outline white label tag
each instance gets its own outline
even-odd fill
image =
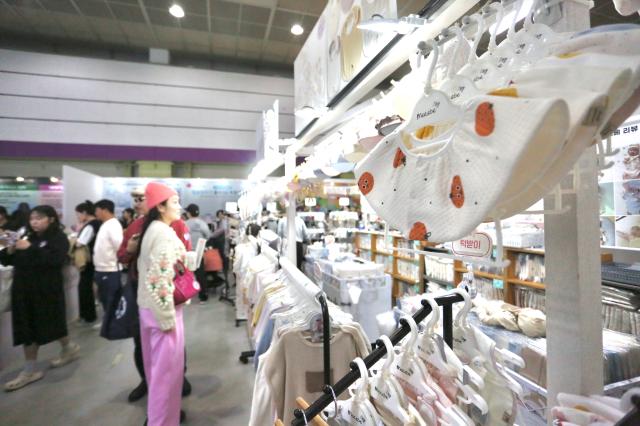
[[[360,297],[362,293],[362,289],[359,287],[354,285],[350,285],[348,289],[349,294],[351,302],[353,305],[357,305],[359,302]]]
[[[453,242],[452,246],[452,250],[456,255],[460,255],[474,257],[488,257],[491,253],[493,245],[491,238],[488,234],[480,232],[474,232],[469,236]]]

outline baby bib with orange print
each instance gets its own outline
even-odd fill
[[[376,213],[410,239],[438,242],[454,241],[470,234],[491,210],[509,183],[519,171],[515,166],[523,162],[525,153],[537,148],[543,161],[551,161],[558,155],[560,147],[565,138],[569,118],[566,103],[556,99],[528,99],[484,95],[474,99],[465,106],[463,117],[448,140],[433,144],[428,153],[417,154],[405,148],[402,127],[384,139],[357,165],[355,172],[360,190]],[[423,133],[418,119],[411,124]],[[414,132],[409,135],[415,140],[416,136]]]

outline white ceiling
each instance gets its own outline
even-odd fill
[[[175,19],[167,12],[172,0],[0,0],[0,33],[14,37],[24,37],[44,41],[54,41],[58,44],[70,43],[104,47],[143,48],[152,47],[164,48],[177,52],[222,57],[231,57],[258,63],[292,64],[306,38],[326,4],[326,0],[175,0],[185,8],[186,16],[182,19]],[[400,16],[416,12],[425,4],[427,0],[398,0],[398,8]],[[305,34],[297,37],[291,34],[290,29],[295,22],[304,26]]]

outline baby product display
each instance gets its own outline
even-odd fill
[[[322,292],[285,259],[280,259],[276,252],[263,243],[259,247],[260,254],[255,255],[246,271],[240,271],[240,276],[246,284],[244,292],[248,333],[252,344],[256,376],[251,411],[250,425],[272,424],[276,418],[282,418],[286,421],[291,422],[296,395],[308,400],[316,397],[321,393],[327,377],[334,377],[348,372],[348,361],[359,356],[366,356],[369,352],[370,344],[361,326],[353,320],[351,316],[332,304],[328,306],[331,328],[328,341],[324,341],[323,316],[316,296]],[[324,349],[330,347],[331,372],[324,372]]]
[[[553,407],[551,414],[555,424],[562,425],[573,425],[630,426],[640,423],[640,389],[635,388],[628,391],[620,398],[616,398],[599,395],[584,396],[565,393],[559,393],[557,399],[560,405]]]
[[[458,27],[449,30],[456,35],[449,44],[471,45],[468,62],[456,71],[451,63],[445,81],[431,82],[440,48],[434,40],[427,43],[431,51],[425,89],[405,122],[381,141],[357,166],[355,171],[360,190],[376,213],[410,239],[440,242],[457,240],[467,235],[483,221],[505,218],[524,210],[551,190],[567,173],[585,149],[609,134],[628,116],[625,104],[631,102],[634,111],[639,101],[631,96],[640,86],[640,27],[633,25],[612,25],[577,33],[557,33],[532,18],[539,9],[535,8],[521,30],[516,31],[513,22],[503,42],[496,44],[496,29],[505,15],[501,5],[494,3],[491,8],[498,10],[497,22],[491,32],[488,52],[476,58],[476,47],[486,27],[482,13],[463,20],[464,25],[476,24],[477,32],[471,40],[466,40]],[[413,73],[424,72],[423,66],[414,68]]]
[[[389,310],[391,303],[391,293],[392,287],[390,277],[384,273],[382,265],[356,258],[344,257],[335,261],[325,260],[317,260],[315,268],[320,272],[318,282],[330,301],[341,307],[344,311],[352,315],[354,320],[358,322],[369,336],[375,336],[380,334],[376,320],[377,315]]]
[[[478,335],[478,331],[465,320],[471,306],[471,300],[465,291],[455,290],[438,298],[423,296],[420,301],[421,307],[411,316],[403,313],[400,322],[403,327],[388,337],[383,335],[377,342],[377,347],[371,355],[364,360],[356,359],[353,364],[355,369],[338,383],[349,380],[351,398],[344,400],[323,397],[327,402],[323,411],[329,425],[361,424],[366,425],[502,425],[513,424],[517,414],[516,396],[523,391],[507,374],[503,362],[507,361],[524,367],[524,361],[517,356],[497,347],[490,339]],[[454,332],[453,351],[444,341],[442,336],[434,330],[440,321],[440,304],[449,305],[461,299],[464,304],[452,324]],[[425,320],[421,331],[417,326]],[[370,364],[372,356],[376,361]]]

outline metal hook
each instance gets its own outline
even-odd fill
[[[337,416],[338,412],[338,407],[337,398],[334,390],[333,387],[327,384],[324,388],[323,391],[324,389],[325,394],[329,394],[329,392],[331,393],[333,400],[335,408],[334,416],[330,418],[334,418]]]

